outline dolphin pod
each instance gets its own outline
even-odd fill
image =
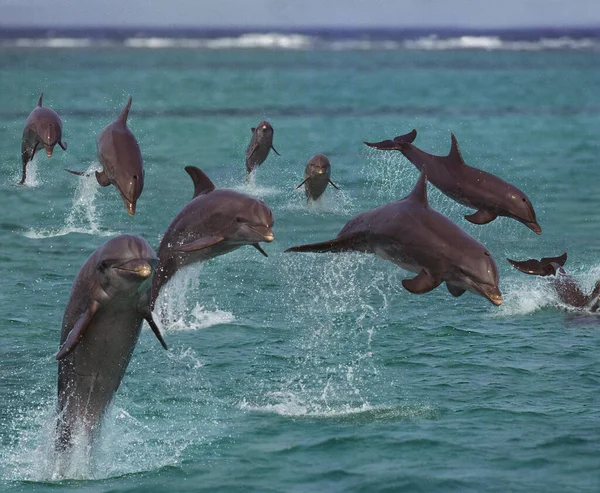
[[[188,166],[184,169],[190,176],[194,184],[194,193],[192,199],[175,218],[169,226],[159,246],[157,274],[154,279],[152,287],[152,308],[155,303],[161,289],[178,270],[193,263],[202,262],[211,258],[228,253],[245,245],[252,245],[266,257],[266,252],[260,247],[259,242],[271,242],[274,238],[272,227],[274,223],[272,212],[265,203],[248,195],[230,190],[216,190],[211,180],[197,167]]]
[[[90,441],[97,435],[103,416],[121,382],[138,339],[143,320],[146,320],[163,347],[167,347],[152,317],[150,310],[150,298],[151,282],[157,260],[153,250],[143,238],[131,235],[121,235],[109,240],[99,247],[83,264],[74,282],[64,315],[60,340],[60,348],[56,356],[58,362],[58,403],[57,450],[66,451],[71,447],[74,434],[84,433]]]
[[[22,177],[19,184],[24,184],[26,179],[26,168],[28,163],[33,160],[36,152],[40,146],[44,147],[48,158],[52,157],[53,149],[57,143],[63,150],[67,150],[67,143],[62,141],[62,122],[58,114],[53,110],[47,107],[42,106],[43,92],[39,96],[38,103],[36,107],[30,114],[27,119],[23,130],[21,147],[22,161]]]
[[[355,251],[375,254],[419,275],[411,279],[402,281],[404,288],[415,294],[427,293],[445,282],[450,293],[457,297],[468,291],[484,297],[496,305],[502,304],[502,298],[498,285],[499,277],[497,267],[487,248],[466,233],[450,220],[429,206],[427,198],[427,176],[423,170],[412,192],[405,198],[358,215],[346,224],[335,239],[319,243],[290,247],[285,252],[334,252]]]
[[[560,256],[543,258],[541,260],[531,259],[524,261],[518,261],[507,259],[512,266],[523,273],[540,276],[554,276],[552,285],[560,300],[565,304],[574,308],[581,309],[585,309],[591,312],[596,312],[600,304],[600,281],[597,281],[591,293],[587,295],[583,292],[578,283],[563,268],[567,258],[566,252]]]
[[[305,169],[304,180],[295,188],[299,188],[304,185],[305,189],[305,193],[308,201],[315,201],[323,194],[328,184],[331,184],[334,188],[339,189],[339,187],[332,182],[330,178],[331,170],[330,160],[324,154],[317,154],[309,159]]]
[[[417,131],[413,130],[408,134],[376,143],[365,142],[366,145],[380,150],[398,150],[413,164],[420,170],[426,168],[428,177],[432,184],[445,194],[457,202],[470,208],[477,209],[475,213],[464,217],[473,224],[487,224],[502,215],[516,220],[522,223],[537,234],[541,234],[542,230],[537,221],[533,206],[526,195],[516,187],[492,174],[467,165],[463,160],[455,135],[451,134],[451,148],[448,156],[437,156],[424,152],[412,144],[416,137]]]

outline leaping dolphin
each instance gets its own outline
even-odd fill
[[[339,189],[339,187],[332,182],[330,178],[331,170],[330,160],[324,154],[317,154],[309,159],[305,169],[304,180],[295,188],[299,188],[304,184],[307,200],[315,201],[323,194],[328,184],[331,184],[334,188]]]
[[[494,220],[498,216],[504,216],[512,218],[522,223],[537,234],[541,234],[542,230],[537,222],[534,208],[527,196],[515,186],[488,172],[469,166],[464,162],[455,135],[451,134],[451,146],[450,153],[446,156],[437,156],[424,152],[412,144],[416,137],[417,131],[413,129],[410,133],[393,139],[375,143],[364,142],[368,146],[382,150],[398,150],[412,163],[420,170],[427,169],[428,178],[432,184],[445,194],[457,202],[470,208],[478,209],[474,214],[463,216],[470,222],[476,224],[486,224]]]
[[[411,193],[403,199],[357,215],[346,224],[335,239],[319,243],[297,246],[287,249],[286,252],[336,252],[355,251],[375,254],[384,259],[389,260],[407,270],[419,273],[415,278],[402,280],[403,285],[410,293],[420,294],[429,292],[444,282],[452,296],[460,296],[467,291],[483,296],[495,305],[502,304],[502,297],[498,286],[499,278],[497,267],[487,248],[470,236],[449,219],[433,209],[428,205],[426,185],[428,180],[423,170],[420,177]]]
[[[60,348],[56,356],[58,362],[58,401],[57,450],[66,451],[71,447],[73,435],[82,432],[91,441],[99,430],[102,418],[121,382],[138,339],[143,320],[146,320],[163,347],[167,347],[152,317],[150,310],[150,298],[151,280],[157,261],[155,254],[147,242],[138,236],[122,235],[106,241],[87,259],[76,277],[64,315],[60,340]]]
[[[48,158],[52,157],[53,149],[57,143],[63,150],[67,150],[67,143],[62,141],[62,122],[58,114],[53,110],[47,107],[42,106],[43,91],[39,97],[37,106],[30,114],[27,119],[23,130],[21,147],[22,151],[22,177],[19,184],[24,184],[26,179],[26,168],[28,163],[33,160],[36,152],[40,145],[44,147]]]
[[[211,180],[197,167],[189,166],[184,169],[194,181],[194,194],[192,199],[171,222],[159,246],[157,274],[154,278],[152,288],[152,309],[161,289],[178,270],[193,263],[205,261],[216,256],[225,254],[245,245],[251,245],[267,257],[266,252],[260,247],[259,242],[271,242],[274,238],[272,227],[274,223],[272,212],[265,203],[248,195],[230,190],[217,190]]]
[[[575,308],[582,309],[586,309],[592,312],[596,312],[600,304],[600,281],[596,282],[595,286],[591,293],[587,295],[583,292],[576,281],[565,271],[563,267],[567,259],[566,251],[562,256],[543,258],[541,260],[531,259],[524,261],[518,261],[507,259],[512,266],[523,273],[541,276],[555,276],[552,283],[554,289],[562,302]]]
[[[103,171],[96,171],[95,175],[99,184],[104,187],[113,184],[119,192],[130,216],[135,215],[136,203],[142,192],[144,184],[144,172],[142,155],[137,141],[134,135],[127,126],[127,120],[133,97],[129,97],[128,102],[115,121],[111,123],[103,129],[98,138],[97,145],[99,162],[103,167]],[[85,175],[81,172],[66,170],[77,175]]]
[[[273,146],[273,138],[274,130],[270,123],[266,121],[262,121],[256,128],[252,128],[252,137],[246,151],[246,167],[248,176],[251,173],[260,165],[265,161],[271,149],[279,156],[281,155],[278,152]]]

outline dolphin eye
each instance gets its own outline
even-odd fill
[[[98,263],[97,268],[98,271],[103,272],[108,268],[108,262],[104,261],[102,261]]]
[[[527,202],[526,198],[521,199],[524,201],[522,202]]]
[[[486,251],[484,251],[484,254],[489,257],[490,255],[490,253]]]
[[[137,177],[139,176],[135,175],[134,174],[133,179],[137,180],[139,178]]]

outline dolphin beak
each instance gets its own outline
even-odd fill
[[[52,157],[53,149],[53,147],[47,146],[45,146],[45,148],[46,154],[48,158]]]
[[[153,272],[152,266],[148,262],[144,260],[137,260],[135,261],[131,261],[126,263],[121,266],[117,267],[119,270],[134,274],[144,280],[149,278]]]
[[[135,214],[136,207],[136,203],[134,202],[125,201],[126,208],[129,215],[132,216]]]
[[[542,233],[542,229],[541,228],[537,222],[528,222],[530,223],[525,223],[526,226],[537,234],[539,235]]]
[[[264,241],[267,242],[272,242],[274,239],[274,234],[270,228],[269,228],[267,232],[267,233],[264,234]]]
[[[501,295],[499,291],[498,292],[485,295],[488,300],[496,306],[500,306],[501,305],[503,300]]]
[[[318,171],[317,169],[317,174],[321,174],[320,175],[324,173],[325,172],[321,169],[319,169]]]

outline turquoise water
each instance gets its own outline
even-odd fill
[[[599,251],[600,58],[596,50],[568,51],[374,49],[134,49],[91,47],[80,49],[2,47],[0,51],[1,288],[0,491],[191,491],[491,491],[596,492],[600,490],[600,318],[563,309],[545,280],[519,274],[505,260],[570,253],[567,267],[589,291],[600,276]],[[183,167],[199,165],[219,188],[232,188],[261,198],[274,210],[276,241],[265,246],[269,259],[249,246],[184,271],[168,285],[158,306],[169,351],[163,351],[146,325],[91,460],[76,460],[66,477],[56,475],[51,458],[60,324],[73,279],[90,252],[116,233],[138,233],[157,249],[163,231],[192,195],[193,186]],[[430,203],[487,246],[499,265],[504,304],[499,308],[469,293],[454,299],[443,287],[423,296],[410,295],[400,284],[410,274],[371,255],[283,254],[288,246],[333,238],[351,216],[405,196],[418,178],[417,170],[398,153],[377,152],[361,144],[406,133],[418,129],[417,145],[431,153],[446,154],[454,131],[466,162],[494,173],[522,188],[533,202],[543,233],[541,237],[506,217],[479,227],[461,217],[470,212],[430,187]],[[96,166],[95,143],[99,131],[117,115],[130,94],[134,97],[129,123],[140,144],[146,167],[145,187],[134,218],[129,218],[115,189],[62,171],[66,167],[85,171]],[[61,113],[68,152],[57,148],[51,160],[38,153],[25,187],[16,186],[20,173],[20,141],[23,124],[42,90],[45,104]],[[270,155],[251,184],[245,185],[244,155],[252,127],[265,118],[275,127],[274,145],[282,156]],[[328,155],[332,165],[332,179],[342,190],[328,189],[321,203],[307,207],[300,184],[307,159],[318,152]]]

